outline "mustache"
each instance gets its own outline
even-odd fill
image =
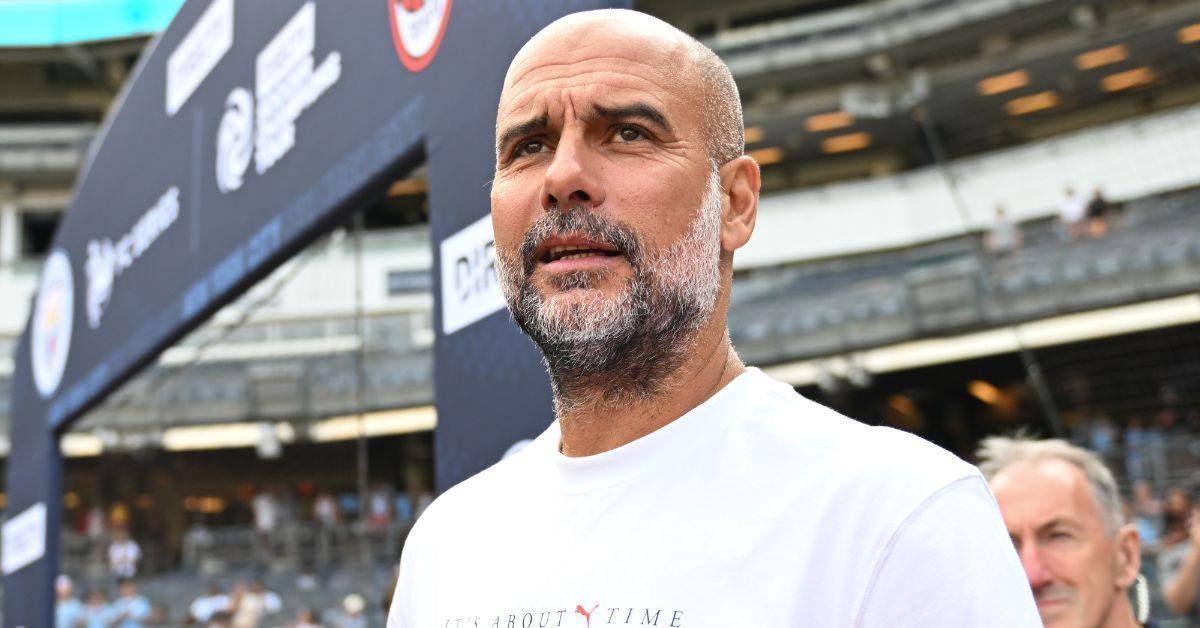
[[[1034,589],[1033,592],[1035,599],[1039,601],[1045,599],[1073,599],[1074,595],[1074,591],[1070,588],[1065,586],[1054,584],[1050,584]]]
[[[552,208],[534,223],[524,237],[518,251],[525,277],[530,276],[537,261],[535,252],[548,238],[556,236],[581,235],[587,239],[614,247],[624,255],[628,263],[636,269],[643,258],[643,248],[639,239],[631,228],[621,222],[604,217],[581,205],[577,205],[561,210]]]

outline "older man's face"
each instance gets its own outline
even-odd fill
[[[717,290],[721,196],[706,144],[699,90],[690,75],[682,45],[610,24],[593,23],[543,36],[522,50],[509,73],[498,111],[498,161],[490,199],[502,281],[511,306],[523,303],[530,315],[562,333],[617,341],[614,321],[644,317],[682,301],[707,302],[707,312],[687,305],[678,317],[707,317]]]
[[[1106,531],[1089,484],[1079,468],[1067,462],[1052,460],[1016,463],[995,474],[990,484],[1031,585],[1041,617],[1047,627],[1093,628],[1104,624],[1116,596],[1126,594],[1119,582],[1123,574],[1114,537]]]

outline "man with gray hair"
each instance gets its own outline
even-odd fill
[[[546,27],[520,50],[507,73],[497,113],[497,163],[491,198],[498,274],[512,317],[543,352],[554,394],[556,421],[523,450],[441,495],[415,525],[405,544],[389,627],[585,628],[614,625],[681,627],[1021,627],[1038,625],[1037,615],[994,501],[977,469],[911,434],[859,424],[799,396],[791,387],[743,364],[731,346],[727,325],[734,252],[747,242],[755,225],[760,179],[758,165],[743,153],[743,129],[736,85],[721,59],[686,34],[654,18],[629,10],[572,14]]]
[[[1140,623],[1128,593],[1137,580],[1140,566],[1140,542],[1135,526],[1125,524],[1117,486],[1110,471],[1095,453],[1060,440],[996,437],[984,439],[978,452],[980,467],[989,482],[1023,566],[1045,626],[1081,628],[1134,628]],[[1138,602],[1144,614],[1144,599]]]

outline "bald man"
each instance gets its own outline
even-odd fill
[[[758,204],[759,168],[744,152],[738,91],[728,70],[710,50],[666,23],[628,10],[573,14],[546,27],[520,50],[507,73],[497,115],[497,164],[491,199],[498,273],[513,318],[542,350],[553,387],[557,420],[528,447],[439,497],[418,522],[405,545],[389,628],[467,627],[530,628],[624,625],[676,627],[813,626],[1039,626],[1032,598],[993,499],[976,469],[912,435],[856,423],[814,403],[738,360],[726,329],[734,252],[751,237]]]

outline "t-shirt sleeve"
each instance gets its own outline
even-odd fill
[[[887,627],[968,626],[1004,628],[1041,627],[1030,587],[1002,521],[998,508],[982,477],[972,475],[953,482],[930,496],[902,523],[887,546],[869,583],[856,625],[862,628]]]

